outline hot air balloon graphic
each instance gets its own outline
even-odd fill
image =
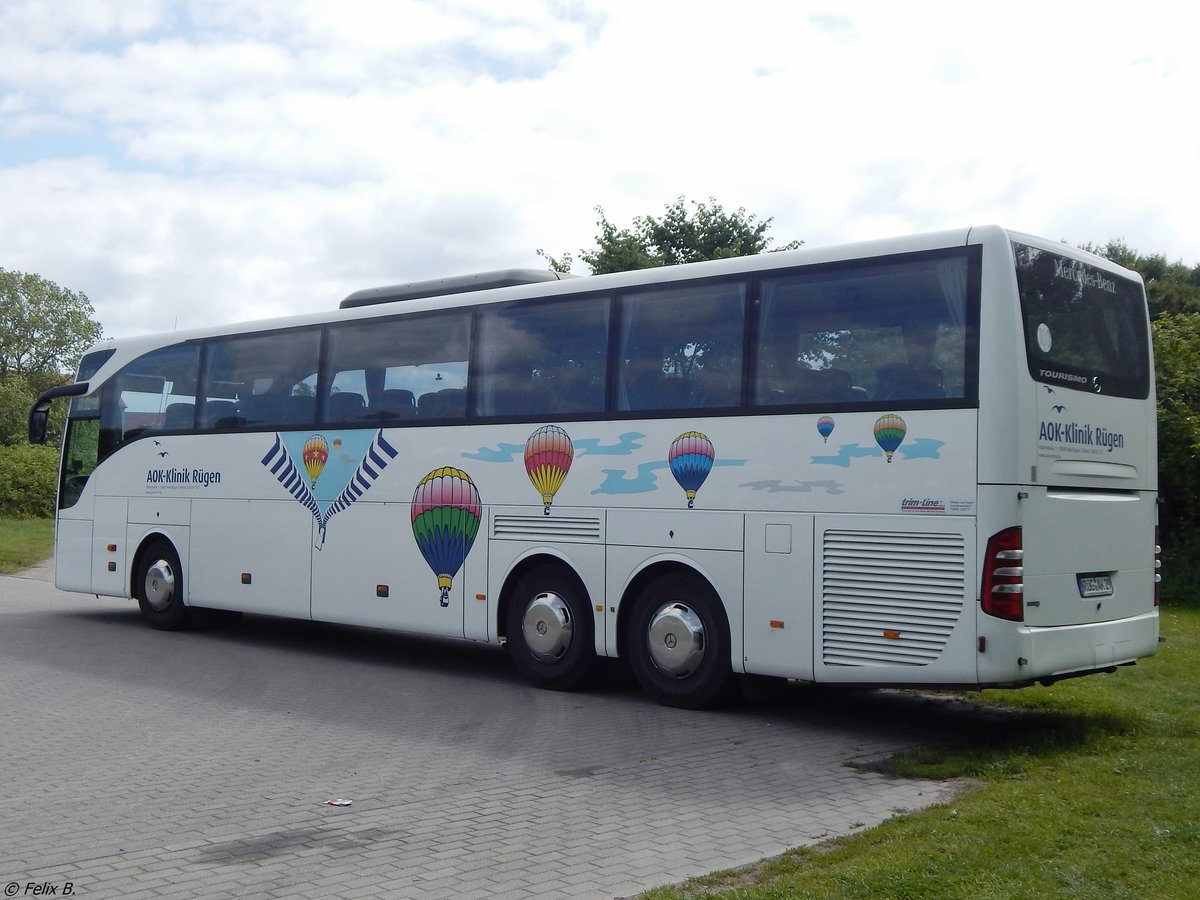
[[[547,425],[538,429],[530,435],[525,446],[524,460],[527,473],[532,484],[541,495],[544,506],[544,514],[549,515],[553,498],[563,483],[573,461],[573,446],[570,438],[563,428],[553,425]]]
[[[823,437],[823,442],[827,443],[829,437],[835,426],[835,420],[830,416],[826,415],[821,417],[817,421],[816,426],[818,433]]]
[[[901,444],[906,434],[907,429],[906,424],[900,416],[895,414],[887,414],[877,419],[874,428],[874,436],[877,443],[884,452],[889,465],[895,451]]]
[[[715,456],[713,445],[706,435],[695,431],[680,434],[672,443],[668,457],[669,466],[676,480],[686,493],[689,508],[693,508],[696,494],[705,481],[714,464]]]
[[[303,464],[309,476],[313,488],[315,488],[317,480],[324,468],[329,457],[329,444],[322,435],[314,434],[305,443],[302,455]]]
[[[420,551],[437,578],[441,607],[449,606],[449,593],[454,575],[458,572],[470,550],[479,528],[482,512],[481,500],[476,487],[467,473],[452,467],[442,467],[431,472],[420,481],[414,493],[411,514],[413,533]]]

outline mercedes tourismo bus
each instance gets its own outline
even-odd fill
[[[201,610],[231,610],[506,643],[516,668],[535,685],[562,690],[586,684],[604,657],[623,657],[642,686],[662,703],[695,708],[717,700],[740,673],[832,684],[959,687],[1012,686],[1112,670],[1157,650],[1156,404],[1146,300],[1138,275],[1067,245],[988,227],[574,279],[525,269],[357,292],[331,313],[99,343],[82,358],[75,383],[42,395],[30,413],[31,440],[44,436],[46,412],[55,396],[70,397],[58,497],[55,583],[64,590],[134,598],[153,627],[180,628]]]

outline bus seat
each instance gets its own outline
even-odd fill
[[[169,430],[190,430],[194,428],[195,410],[195,403],[178,402],[169,404],[166,408],[162,424],[162,428]]]
[[[279,406],[281,414],[278,420],[280,424],[289,425],[309,425],[315,421],[316,403],[315,395],[290,395],[283,398]]]
[[[271,423],[275,423],[278,419],[276,398],[269,395],[255,395],[244,399],[240,406],[239,411],[244,418],[242,424],[255,425],[261,425]],[[221,425],[217,427],[232,427],[225,425]]]
[[[366,405],[361,395],[353,392],[338,392],[330,395],[326,419],[332,422],[341,422],[356,421],[366,418]]]
[[[943,370],[935,365],[912,365],[898,363],[881,366],[877,373],[877,385],[875,400],[906,400],[939,399],[946,396]]]
[[[422,395],[418,403],[418,413],[423,418],[461,418],[465,412],[465,389],[448,388],[440,391]]]
[[[856,393],[852,385],[852,376],[850,372],[843,369],[832,368],[812,371],[808,388],[810,392],[808,399],[817,402],[826,402],[830,403],[860,399],[860,395]]]
[[[414,418],[417,414],[417,408],[412,391],[405,389],[386,389],[380,394],[378,403],[374,404],[372,418],[384,420],[395,419],[407,419]]]
[[[551,381],[546,396],[545,406],[548,413],[598,412],[603,409],[604,400],[602,380],[592,381],[588,374],[583,372],[566,372],[560,374]]]
[[[238,415],[237,405],[234,401],[224,400],[208,400],[203,406],[200,425],[203,428],[233,428],[244,424],[245,420]]]

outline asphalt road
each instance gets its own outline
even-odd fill
[[[39,884],[80,897],[240,896],[359,897],[616,897],[781,853],[784,849],[869,827],[897,813],[950,798],[954,785],[893,778],[845,763],[877,759],[936,735],[968,730],[973,714],[961,705],[901,692],[840,693],[797,688],[781,696],[711,713],[660,708],[627,682],[580,694],[542,692],[524,684],[500,648],[254,616],[208,632],[159,633],[142,624],[134,602],[57,592],[44,568],[0,579],[0,880],[7,896],[31,896]],[[327,806],[330,798],[349,799],[351,806]]]

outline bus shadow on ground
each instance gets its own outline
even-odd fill
[[[1127,732],[1135,724],[1119,716],[1095,713],[1004,708],[989,704],[980,695],[898,688],[837,687],[744,676],[735,694],[719,707],[686,715],[745,718],[748,724],[768,722],[796,728],[852,728],[868,733],[900,736],[921,745],[894,757],[850,759],[849,765],[886,774],[933,778],[1018,771],[1030,760],[1047,759],[1105,736]],[[119,628],[120,639],[110,631],[100,643],[107,645],[105,670],[111,672],[114,644],[125,646],[117,655],[135,659],[158,642],[169,641],[171,653],[200,664],[215,651],[251,659],[267,651],[309,672],[340,673],[349,681],[367,669],[402,681],[418,673],[463,683],[486,682],[491,690],[533,691],[513,667],[504,649],[494,644],[407,634],[380,629],[247,614],[212,617],[199,627],[178,633],[157,632],[146,627],[135,607],[129,610],[74,610],[64,614],[88,627]],[[643,709],[657,704],[641,691],[621,661],[610,660],[605,678],[586,690],[572,695],[586,708],[590,699]],[[86,673],[89,652],[59,658]],[[1043,691],[1049,688],[1030,687],[1023,690]]]
[[[934,779],[1020,774],[1036,764],[1046,763],[1113,736],[1131,733],[1139,726],[1135,716],[1089,710],[1054,710],[1001,706],[990,703],[987,695],[913,689],[864,689],[811,685],[790,685],[776,690],[768,700],[750,699],[750,709],[790,719],[801,715],[808,724],[854,721],[877,724],[891,732],[912,731],[923,736],[912,748],[877,758],[852,759],[848,764],[861,769],[893,775]],[[1053,689],[1032,686],[1017,690],[1042,691]]]

